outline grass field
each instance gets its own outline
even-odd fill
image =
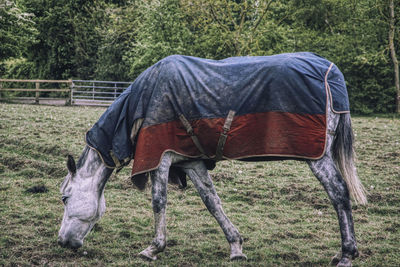
[[[231,161],[221,162],[211,175],[224,205],[225,211],[244,237],[244,251],[248,257],[248,262],[229,263],[229,246],[219,226],[210,215],[190,182],[186,191],[169,186],[167,217],[168,241],[166,251],[160,255],[157,263],[147,263],[136,255],[149,244],[153,237],[153,222],[150,189],[140,192],[133,188],[129,181],[129,167],[111,177],[106,187],[107,212],[86,239],[83,247],[76,251],[61,248],[57,244],[57,236],[63,212],[59,187],[66,172],[66,155],[71,154],[78,158],[84,146],[84,134],[103,112],[105,108],[64,107],[6,104],[0,104],[0,265],[10,266],[25,265],[136,266],[140,265],[171,266],[257,266],[328,265],[330,259],[340,248],[340,237],[336,215],[322,187],[304,163],[294,161],[250,163]],[[354,117],[353,121],[356,137],[359,175],[369,192],[369,206],[354,206],[354,217],[360,257],[353,262],[354,266],[400,266],[400,118]]]

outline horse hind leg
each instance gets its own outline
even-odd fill
[[[342,241],[341,243],[342,249],[341,254],[336,255],[332,260],[332,264],[337,264],[337,266],[351,266],[351,260],[358,256],[358,252],[356,244],[350,199],[349,193],[345,182],[336,167],[334,162],[330,156],[325,155],[322,159],[315,161],[308,161],[309,165],[312,171],[322,184],[324,187],[334,207],[338,217]]]
[[[243,240],[239,232],[226,215],[223,210],[220,199],[216,192],[211,179],[203,161],[195,161],[193,162],[186,163],[183,165],[183,169],[190,178],[198,191],[201,198],[209,211],[215,218],[224,232],[226,238],[230,245],[230,260],[245,260],[247,259],[246,255],[242,253],[242,246]]]
[[[340,172],[337,168],[331,152],[331,147],[334,136],[328,136],[326,153],[321,159],[313,161],[308,161],[309,166],[314,174],[322,184],[330,199],[334,207],[338,217],[341,235],[341,252],[339,253],[333,258],[331,264],[339,266],[351,266],[351,260],[358,256],[358,252],[356,243],[349,191],[347,186]]]

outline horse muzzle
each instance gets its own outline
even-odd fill
[[[80,248],[83,244],[83,242],[82,240],[72,239],[62,238],[60,235],[58,238],[58,243],[61,247],[66,248],[76,249]]]

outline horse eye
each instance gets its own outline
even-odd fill
[[[65,206],[67,203],[67,201],[68,197],[66,196],[62,196],[62,201],[64,204]]]

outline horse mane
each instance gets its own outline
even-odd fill
[[[79,159],[78,160],[77,165],[77,169],[78,169],[84,165],[84,161],[86,160],[88,152],[89,152],[90,148],[87,146],[85,146],[83,151]]]

